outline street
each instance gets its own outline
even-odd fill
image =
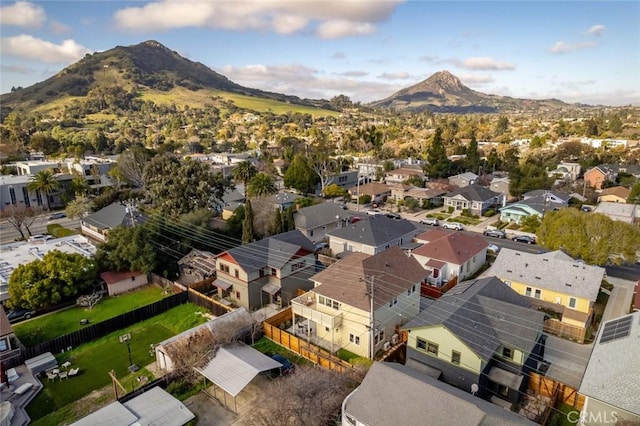
[[[63,218],[49,221],[48,218],[51,213],[47,213],[47,214],[39,216],[34,223],[30,227],[32,235],[43,234],[47,233],[47,224],[57,223],[64,227],[71,229],[79,229],[80,225],[80,219],[75,219]],[[18,231],[12,224],[7,221],[2,221],[0,224],[0,245],[2,245],[14,242],[21,235]],[[23,227],[23,231],[26,239],[29,236],[27,230]]]

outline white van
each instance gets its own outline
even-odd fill
[[[28,241],[30,242],[47,241],[52,239],[54,238],[50,235],[36,235],[29,237]]]

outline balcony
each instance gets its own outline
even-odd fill
[[[323,305],[319,305],[316,301],[315,295],[311,293],[307,293],[303,295],[291,300],[292,311],[294,315],[301,316],[325,327],[328,327],[332,329],[338,328],[342,323],[342,312],[330,308]]]

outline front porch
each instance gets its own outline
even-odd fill
[[[305,339],[308,343],[312,343],[325,349],[334,354],[341,347],[336,341],[335,331],[342,325],[343,318],[342,313],[337,311],[334,315],[318,310],[320,306],[317,302],[314,293],[307,293],[291,300],[292,313],[292,325],[287,331],[296,336]],[[319,335],[318,330],[323,330],[322,337]]]

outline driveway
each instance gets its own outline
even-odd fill
[[[623,316],[629,313],[632,300],[635,282],[609,276],[605,279],[614,286],[604,311],[602,321],[603,322]]]

